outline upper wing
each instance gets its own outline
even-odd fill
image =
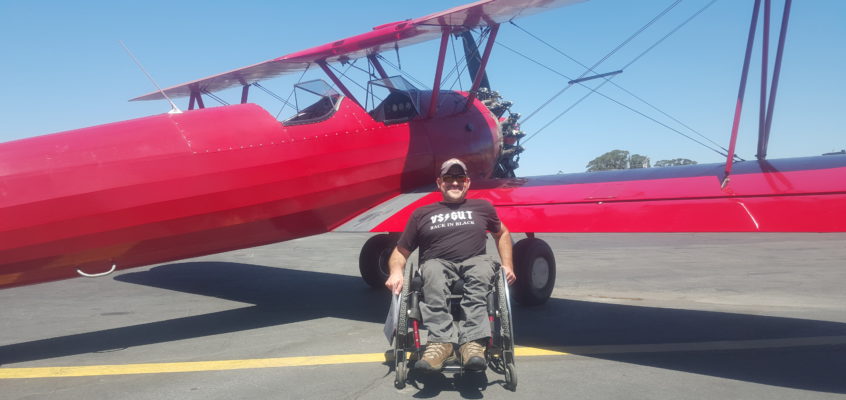
[[[474,181],[468,197],[487,199],[494,204],[502,220],[512,232],[745,232],[754,231],[777,232],[846,232],[846,157],[823,156],[765,161],[751,161],[736,164],[729,185],[721,186],[724,164],[717,164],[569,174],[479,182]],[[394,199],[390,207],[378,207],[363,214],[338,229],[379,232],[402,232],[411,213],[416,207],[441,200],[440,192],[402,194]]]
[[[522,16],[538,13],[548,9],[584,1],[586,0],[483,0],[419,18],[377,26],[369,32],[245,67],[164,89],[165,93],[172,98],[189,96],[192,91],[213,92],[236,86],[241,86],[284,74],[303,70],[314,62],[323,60],[333,63],[341,58],[356,59],[388,49],[411,45],[440,37],[445,28],[450,28],[452,33],[478,27],[500,23]],[[130,101],[163,99],[161,92],[155,91],[130,100]]]

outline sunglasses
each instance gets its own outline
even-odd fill
[[[448,184],[456,183],[462,184],[466,182],[467,178],[467,176],[463,174],[455,175],[447,174],[442,176],[441,177],[442,181]]]

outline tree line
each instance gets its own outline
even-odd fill
[[[609,170],[632,169],[640,168],[663,167],[687,165],[693,165],[698,163],[696,161],[684,158],[678,158],[667,160],[661,160],[657,161],[652,165],[649,157],[638,154],[632,154],[628,151],[622,150],[612,150],[597,157],[589,162],[586,166],[586,171],[589,172]]]

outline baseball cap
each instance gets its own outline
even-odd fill
[[[444,162],[441,166],[441,176],[447,174],[448,170],[452,167],[456,165],[460,166],[463,170],[466,175],[467,173],[467,168],[465,164],[460,160],[456,158],[452,158]]]

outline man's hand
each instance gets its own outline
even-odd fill
[[[399,295],[403,287],[404,282],[404,278],[402,273],[396,274],[392,273],[388,278],[385,284],[388,289],[395,295]]]
[[[515,282],[517,278],[514,272],[513,267],[509,265],[510,266],[503,265],[502,268],[505,273],[506,280],[509,285],[511,285]]]
[[[398,246],[399,247],[395,247],[389,259],[389,276],[385,284],[388,289],[395,295],[399,295],[403,287],[404,279],[404,270],[406,262],[410,254],[408,250]]]
[[[513,250],[512,243],[512,239],[509,231],[505,224],[501,223],[500,231],[492,233],[494,237],[500,257],[502,261],[502,268],[506,276],[507,283],[511,285],[517,280],[512,263],[512,255]]]

